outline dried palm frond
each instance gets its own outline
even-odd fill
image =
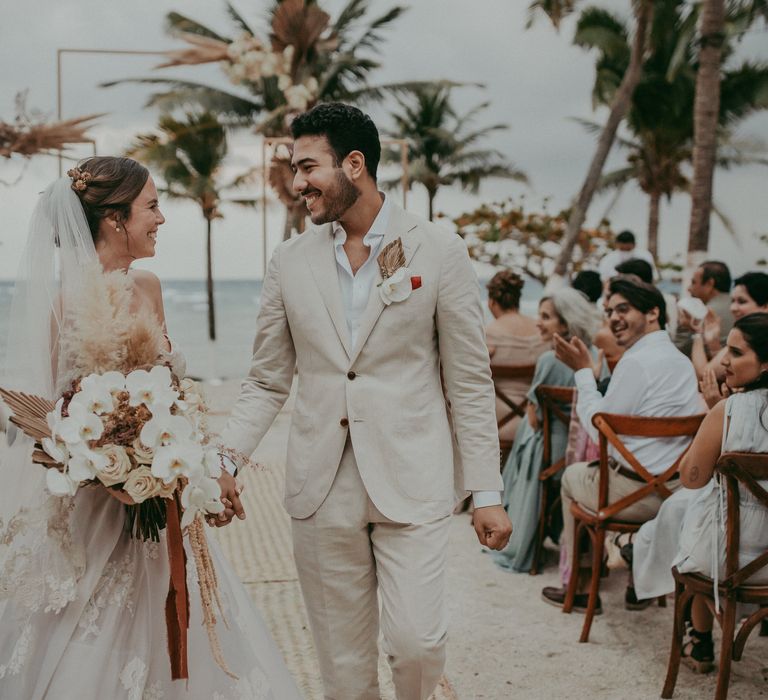
[[[41,397],[16,391],[11,391],[0,388],[0,396],[14,415],[10,416],[10,421],[34,439],[40,441],[44,438],[51,438],[51,433],[47,421],[47,414],[54,409],[54,403]]]
[[[378,264],[383,278],[386,279],[394,274],[395,271],[406,265],[406,261],[401,239],[399,237],[383,248],[377,259]]]
[[[182,49],[163,52],[167,59],[164,63],[160,64],[155,68],[162,68],[183,65],[194,65],[229,60],[228,49],[230,44],[219,40],[186,32],[178,33],[178,37],[192,46]]]
[[[103,115],[99,114],[87,116],[48,124],[42,123],[27,123],[21,122],[14,124],[0,121],[0,155],[9,158],[14,154],[30,157],[34,155],[65,149],[67,145],[79,143],[92,143],[93,139],[87,135],[86,130],[92,126],[89,122]]]

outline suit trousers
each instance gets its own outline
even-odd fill
[[[378,636],[381,628],[384,649],[391,667],[397,700],[426,700],[435,689],[444,670],[447,629],[447,614],[445,600],[445,571],[450,516],[424,524],[396,523],[387,518],[373,505],[360,476],[351,443],[348,438],[334,482],[325,500],[314,514],[304,519],[292,519],[293,544],[298,573],[319,660],[326,700],[379,700],[378,669]]]
[[[563,473],[561,484],[561,496],[563,520],[563,533],[560,545],[565,548],[567,565],[565,575],[571,570],[572,549],[575,532],[575,520],[570,511],[571,502],[575,501],[587,510],[596,511],[598,506],[599,467],[596,462],[579,462],[568,466]],[[663,501],[658,493],[654,492],[619,512],[621,519],[631,522],[643,523],[655,517]],[[614,469],[609,468],[609,487],[608,502],[612,503],[617,501],[642,487],[643,483],[625,476]],[[670,491],[674,491],[681,485],[678,479],[665,484]],[[579,565],[583,568],[590,568],[591,560],[586,554]]]

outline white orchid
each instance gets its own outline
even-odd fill
[[[44,451],[51,457],[59,463],[66,464],[69,458],[69,451],[65,443],[47,437],[42,439],[41,444]]]
[[[205,475],[204,453],[202,448],[194,442],[180,445],[171,445],[159,448],[156,452],[152,463],[151,474],[169,484],[178,477],[182,476],[187,478],[191,481],[196,481]]]
[[[62,419],[56,432],[70,447],[98,439],[102,435],[103,427],[101,419],[96,415],[88,410],[84,405],[77,403],[70,403],[68,410],[69,416]]]
[[[140,440],[143,445],[150,448],[182,443],[192,438],[194,434],[194,427],[185,417],[171,414],[169,410],[156,407],[151,418],[143,427],[140,433]]]
[[[105,454],[97,452],[82,446],[77,446],[73,451],[70,456],[67,466],[69,476],[78,483],[84,481],[97,478],[99,472],[107,468],[110,462],[109,458]]]
[[[224,509],[224,505],[221,501],[221,489],[219,484],[214,478],[204,477],[198,481],[189,483],[184,489],[181,496],[181,501],[184,511],[181,523],[182,528],[186,527],[192,523],[199,513],[221,513]]]
[[[51,468],[46,470],[46,485],[49,492],[56,496],[74,496],[78,489],[79,483],[73,479],[68,474],[60,472],[57,468]]]
[[[63,420],[62,413],[64,399],[60,398],[56,403],[53,411],[49,412],[46,417],[47,424],[53,436],[59,434],[60,427]]]
[[[80,389],[72,398],[70,404],[70,412],[72,404],[78,404],[83,406],[87,411],[98,415],[102,415],[111,411],[114,409],[114,397],[106,382],[102,382],[100,376],[95,374],[85,377],[81,382]]]
[[[129,405],[136,406],[143,404],[151,409],[156,406],[169,408],[178,397],[178,393],[173,389],[170,369],[162,364],[154,367],[148,372],[144,370],[135,370],[126,376],[126,388],[129,393]]]
[[[400,267],[390,276],[381,283],[379,289],[382,301],[387,306],[394,302],[401,302],[407,299],[413,291],[410,270],[406,267]]]

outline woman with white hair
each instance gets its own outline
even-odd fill
[[[492,554],[496,564],[507,571],[527,572],[531,566],[538,520],[542,485],[538,477],[542,467],[543,447],[542,415],[535,392],[539,385],[549,385],[571,387],[575,385],[574,372],[555,357],[554,351],[550,349],[541,355],[537,361],[535,373],[528,395],[527,419],[521,422],[516,434],[513,447],[503,471],[504,488],[503,503],[515,528],[506,549]],[[594,335],[600,327],[600,319],[596,308],[579,292],[570,288],[564,288],[540,300],[537,324],[542,340],[551,344],[555,334],[568,338],[577,336],[590,347]],[[558,421],[552,421],[551,455],[553,462],[564,456],[567,440],[567,427]],[[565,405],[562,410],[570,413],[570,405]],[[554,538],[560,533],[551,532]]]

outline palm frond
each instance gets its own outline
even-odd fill
[[[234,23],[244,32],[254,35],[256,35],[248,23],[236,9],[231,2],[227,2],[226,7],[227,13]]]
[[[183,32],[198,35],[227,42],[230,40],[220,35],[204,25],[180,13],[174,11],[166,14],[166,30],[172,34]]]

